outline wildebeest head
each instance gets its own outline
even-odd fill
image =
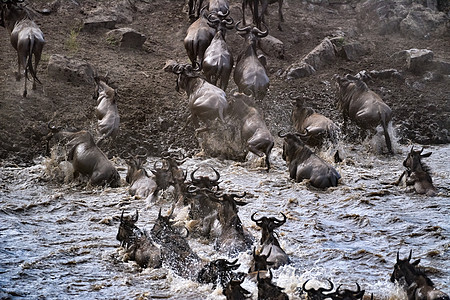
[[[283,219],[279,220],[273,217],[265,217],[265,216],[258,219],[255,218],[256,211],[251,215],[251,220],[255,222],[261,229],[262,227],[262,233],[261,244],[263,244],[268,240],[271,238],[276,240],[273,234],[274,229],[275,229],[283,225],[286,221],[286,215],[282,213]],[[276,241],[271,241],[274,242]]]
[[[404,160],[403,165],[405,167],[410,171],[424,170],[424,165],[421,161],[421,159],[425,157],[429,157],[432,153],[433,152],[427,152],[429,153],[422,154],[422,153],[424,149],[423,147],[421,150],[416,151],[414,150],[414,146],[412,146],[410,151],[408,154],[407,158]]]
[[[330,295],[333,300],[355,300],[362,299],[364,295],[365,291],[366,290],[361,290],[359,285],[356,281],[357,288],[356,292],[348,289],[340,290],[341,285],[339,285],[335,292],[331,294]]]
[[[168,187],[174,183],[171,171],[170,170],[170,166],[166,163],[168,162],[162,162],[161,167],[157,167],[157,162],[154,162],[154,167],[151,171],[155,176],[155,181],[157,185],[157,191],[167,189]]]
[[[143,175],[148,177],[148,175],[143,165],[146,161],[147,155],[147,150],[141,147],[138,149],[143,153],[139,153],[132,155],[134,156],[128,156],[124,159],[128,159],[127,164],[128,164],[128,168],[126,178],[126,182],[130,184],[131,184],[138,178]]]
[[[330,294],[324,294],[324,292],[328,292],[332,291],[334,287],[333,283],[329,280],[327,278],[327,280],[330,284],[330,288],[322,288],[322,287],[317,289],[311,288],[307,289],[306,286],[306,285],[309,280],[309,279],[305,281],[301,289],[307,293],[308,300],[322,300],[326,299],[330,297]]]
[[[268,267],[274,264],[273,263],[267,261],[268,257],[270,257],[272,249],[272,247],[267,254],[268,255],[258,254],[257,255],[256,250],[254,247],[253,252],[253,263],[249,270],[249,273],[254,272],[262,271],[266,271],[270,268]]]
[[[248,299],[251,295],[251,293],[243,288],[242,289],[241,285],[245,279],[243,278],[239,280],[233,279],[228,282],[224,288],[222,292],[226,297],[227,300],[241,300]]]
[[[268,277],[261,277],[259,271],[257,275],[258,295],[258,299],[266,299],[281,300],[285,300],[289,299],[286,293],[283,292],[283,288],[279,287],[272,282],[273,274],[272,276],[272,271],[269,271],[270,276]]]
[[[209,26],[210,26],[216,29],[221,34],[224,39],[225,37],[226,31],[234,28],[234,20],[230,17],[228,17],[229,13],[229,10],[227,14],[222,16],[217,13],[212,13],[208,15],[207,19]]]
[[[121,242],[121,247],[125,247],[126,245],[127,249],[137,236],[138,234],[139,236],[141,232],[140,230],[135,224],[138,220],[138,212],[136,209],[136,214],[133,216],[129,215],[124,217],[124,211],[123,209],[120,219],[120,223],[116,239]]]
[[[282,131],[279,131],[278,134],[279,137],[284,138],[282,157],[288,164],[293,159],[297,152],[298,153],[302,153],[304,148],[306,147],[304,143],[301,138],[306,136],[306,134],[294,133],[296,134],[290,133],[282,134]]]
[[[415,274],[415,268],[420,262],[420,258],[415,261],[411,263],[410,261],[412,257],[412,250],[410,250],[410,253],[407,259],[400,259],[399,256],[399,252],[397,252],[397,256],[395,265],[394,266],[394,270],[391,276],[390,281],[393,282],[398,281],[403,278],[409,286],[414,280]],[[431,285],[433,285],[432,282]]]
[[[197,279],[201,283],[214,283],[214,288],[218,282],[223,288],[231,279],[231,275],[232,271],[239,268],[240,264],[236,264],[237,260],[231,262],[225,259],[217,259],[205,265],[199,273]]]
[[[200,169],[198,168],[191,173],[191,181],[194,186],[201,188],[206,188],[211,190],[215,187],[216,187],[218,191],[219,187],[219,184],[220,174],[216,169],[212,168],[215,174],[215,178],[211,178],[208,176],[195,176],[195,173]]]
[[[164,66],[163,70],[167,72],[171,72],[178,75],[176,83],[176,91],[179,92],[181,87],[182,90],[186,90],[188,86],[189,79],[194,78],[202,77],[200,70],[200,66],[198,63],[194,69],[191,64],[180,64],[172,60],[168,60]]]

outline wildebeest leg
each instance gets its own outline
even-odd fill
[[[40,62],[43,45],[42,47],[41,44],[38,44],[34,47],[36,47],[34,54],[34,62],[35,60],[34,73],[33,84],[32,89],[35,90],[36,88],[36,75],[39,62]]]
[[[279,18],[279,22],[278,27],[279,31],[283,31],[281,26],[281,22],[284,22],[284,16],[283,18],[282,8],[283,0],[279,0],[278,2],[279,6],[278,8]]]
[[[398,186],[402,180],[405,175],[407,175],[407,171],[405,171],[407,170],[403,171],[399,178],[393,183],[395,186]]]

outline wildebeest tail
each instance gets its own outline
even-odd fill
[[[26,79],[28,79],[27,74],[28,69],[29,69],[32,76],[37,82],[41,84],[40,80],[37,78],[36,74],[36,70],[34,70],[32,63],[32,56],[34,52],[35,42],[35,40],[33,36],[29,36],[28,38],[29,42],[29,52],[27,64],[25,72]]]
[[[267,168],[267,172],[269,172],[270,168],[270,159],[269,161],[270,154],[274,146],[274,142],[271,142],[271,143],[267,149],[266,150],[266,154],[265,152],[266,157],[265,160]]]
[[[388,123],[386,119],[386,115],[381,113],[379,110],[379,113],[384,134],[387,147],[389,153],[393,154],[392,145],[388,130]]]

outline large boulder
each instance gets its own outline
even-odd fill
[[[94,31],[97,29],[101,28],[114,29],[117,22],[117,18],[115,16],[105,15],[94,15],[85,19],[83,23],[83,30],[86,31]]]
[[[266,54],[270,56],[282,59],[284,58],[285,50],[284,44],[278,39],[270,35],[266,36],[266,37],[259,39],[259,48]]]
[[[146,40],[146,36],[143,34],[138,32],[131,28],[121,28],[110,31],[106,33],[108,43],[116,44],[123,48],[141,48],[143,44],[144,44]]]
[[[69,82],[76,84],[80,84],[87,83],[92,84],[95,82],[94,78],[96,75],[96,71],[91,65],[86,62],[81,60],[73,59],[67,57],[63,55],[55,54],[50,56],[48,64],[47,71],[49,76],[56,79]]]

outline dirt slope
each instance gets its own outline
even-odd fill
[[[21,97],[23,82],[15,82],[14,73],[17,67],[16,55],[9,42],[7,30],[0,30],[0,157],[5,162],[30,163],[34,157],[45,154],[45,137],[48,133],[47,124],[51,119],[60,125],[95,131],[96,123],[94,112],[93,85],[72,83],[49,77],[46,69],[51,54],[61,54],[88,62],[98,70],[99,74],[108,74],[110,85],[118,89],[118,104],[121,121],[120,133],[115,145],[109,151],[109,155],[117,155],[144,143],[152,155],[158,155],[169,147],[181,147],[193,153],[199,150],[191,125],[182,131],[187,113],[187,96],[175,92],[175,75],[163,72],[162,68],[167,58],[187,63],[187,56],[182,42],[189,22],[184,1],[180,0],[122,1],[58,0],[47,4],[32,2],[31,6],[40,9],[48,6],[54,10],[48,15],[37,14],[36,19],[45,35],[47,42],[38,72],[42,84],[25,98]],[[311,107],[340,123],[342,119],[335,107],[335,88],[330,82],[333,74],[356,73],[361,70],[380,70],[390,68],[401,70],[405,66],[390,58],[393,53],[410,48],[425,48],[433,50],[436,56],[449,60],[450,43],[448,35],[426,39],[413,39],[394,34],[382,36],[375,32],[359,27],[358,16],[351,5],[332,5],[320,6],[308,4],[304,1],[290,0],[284,8],[285,20],[282,32],[276,29],[278,17],[275,6],[270,6],[270,13],[267,17],[271,35],[284,42],[286,54],[283,60],[268,56],[268,68],[270,80],[270,90],[263,102],[258,104],[264,110],[267,123],[274,134],[284,128],[289,128],[291,104],[287,94],[292,91],[303,92],[314,99]],[[448,76],[436,81],[423,82],[422,77],[405,72],[406,82],[393,79],[373,80],[369,84],[394,111],[394,125],[400,142],[429,143],[448,143],[450,89]],[[358,40],[369,52],[358,61],[348,61],[342,58],[308,78],[287,81],[279,76],[291,64],[299,60],[328,36],[333,36],[343,32],[348,40]],[[142,50],[121,49],[107,40],[105,36],[108,29],[103,28],[90,32],[80,30],[84,18],[93,11],[114,7],[116,3],[131,6],[130,23],[118,23],[115,28],[130,27],[146,35],[147,40]],[[227,39],[236,57],[243,39],[233,31],[228,33]],[[239,20],[240,4],[232,0],[232,18]],[[422,83],[414,89],[411,84],[417,81]],[[229,91],[235,86],[231,79]],[[120,19],[125,22],[127,16]]]

